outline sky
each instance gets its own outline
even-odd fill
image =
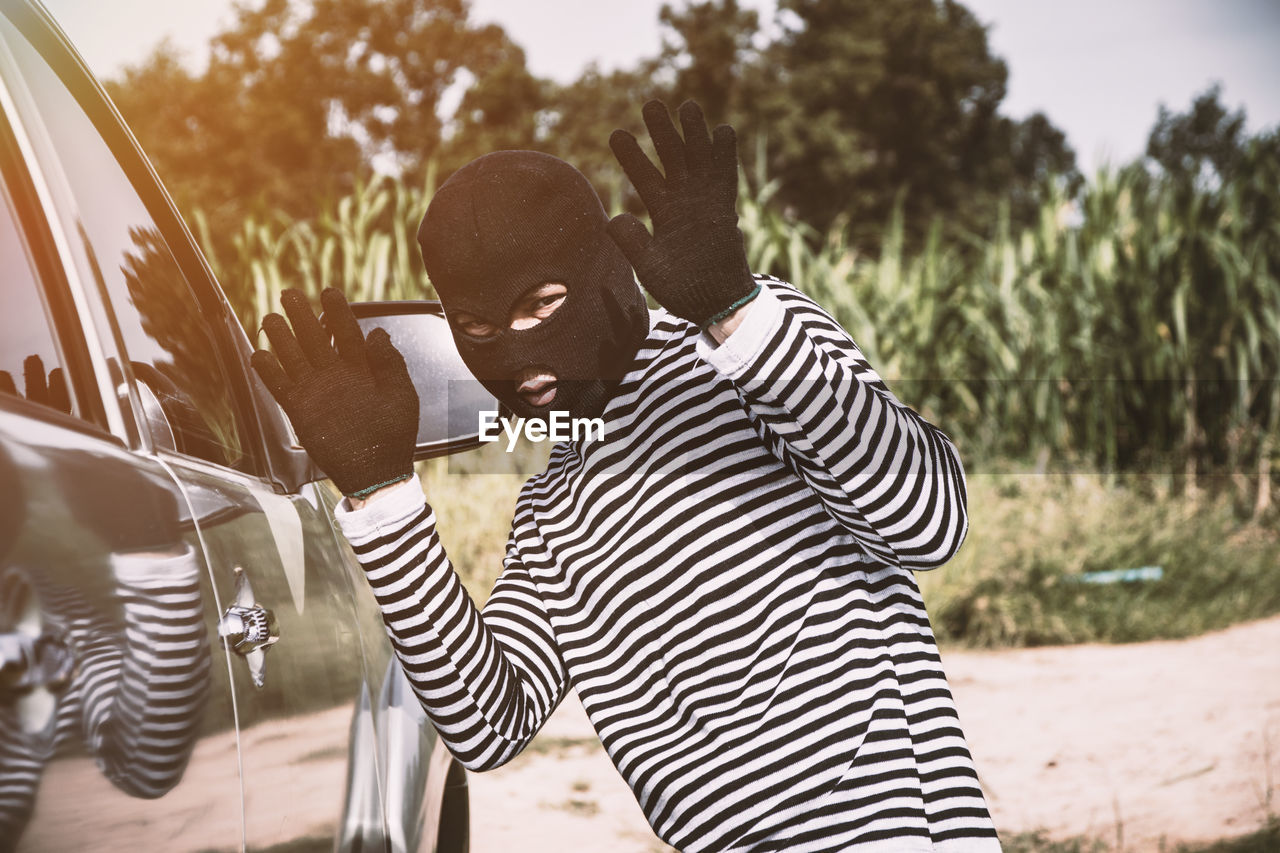
[[[1040,110],[1066,132],[1083,168],[1124,161],[1141,154],[1160,103],[1183,112],[1196,94],[1218,81],[1227,105],[1246,108],[1251,131],[1280,124],[1280,0],[965,0],[965,4],[988,27],[993,53],[1005,59],[1011,75],[1003,112],[1018,118]],[[661,45],[657,0],[471,0],[475,19],[500,23],[525,50],[531,72],[567,83],[592,61],[606,69],[629,66],[638,58],[655,54]],[[162,38],[168,37],[197,67],[206,60],[208,39],[232,19],[232,0],[44,0],[99,77],[114,76],[123,66],[141,61]],[[774,0],[739,0],[772,22]]]

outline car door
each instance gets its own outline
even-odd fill
[[[217,650],[215,594],[183,490],[160,460],[130,450],[108,422],[98,379],[108,371],[100,353],[88,340],[46,213],[49,196],[38,175],[27,169],[30,144],[13,120],[15,106],[5,83],[14,70],[5,46],[0,42],[0,371],[0,850],[122,849],[134,846],[171,850],[237,849],[243,836],[238,758],[227,661]]]
[[[353,844],[383,835],[370,687],[355,609],[353,577],[330,527],[331,498],[319,484],[304,485],[296,494],[281,494],[269,478],[255,407],[235,349],[237,326],[224,298],[202,276],[181,225],[160,205],[144,161],[130,163],[131,148],[109,143],[110,122],[90,113],[105,106],[66,78],[75,70],[52,66],[42,54],[38,18],[20,18],[2,32],[29,100],[17,103],[50,188],[72,261],[85,286],[84,300],[111,375],[112,398],[105,405],[121,422],[123,439],[179,481],[201,552],[210,572],[224,637],[231,652],[230,684],[238,726],[246,844],[250,849],[332,847],[335,839],[351,836]]]

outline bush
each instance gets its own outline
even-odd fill
[[[1196,504],[1170,496],[1169,477],[1130,477],[1125,483],[1108,486],[1104,477],[1080,475],[977,474],[969,478],[970,535],[955,558],[941,569],[917,575],[939,641],[979,647],[1028,646],[1088,642],[1124,642],[1188,636],[1280,612],[1280,534],[1259,524],[1239,523],[1226,499]],[[1161,579],[1101,584],[1082,582],[1084,573],[1149,566],[1161,568]]]

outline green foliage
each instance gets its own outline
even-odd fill
[[[741,8],[736,0],[706,0],[706,2],[687,2],[679,9],[665,3],[661,9],[659,19],[666,31],[660,61],[673,72],[668,99],[672,106],[686,99],[695,99],[707,115],[727,119],[747,112],[750,89],[758,88],[761,55],[755,44],[760,31],[757,11]]]
[[[458,166],[485,145],[526,146],[533,141],[541,85],[526,71],[523,53],[498,26],[472,24],[466,0],[270,0],[237,6],[235,23],[214,38],[209,67],[197,75],[186,71],[167,45],[106,87],[185,213],[201,209],[218,251],[230,251],[231,236],[246,217],[311,216],[318,198],[337,198],[353,191],[375,163],[417,184],[432,159]],[[449,87],[471,80],[453,127],[441,104]]]
[[[1227,474],[1244,510],[1261,515],[1271,506],[1270,485],[1280,446],[1280,244],[1278,220],[1263,214],[1280,196],[1280,147],[1271,133],[1246,145],[1236,179],[1188,188],[1174,178],[1134,167],[1100,170],[1073,205],[1061,190],[1040,204],[1034,227],[1016,230],[1005,212],[987,237],[957,247],[936,224],[919,249],[910,247],[901,203],[892,210],[877,257],[858,251],[843,228],[820,235],[780,214],[775,198],[781,185],[758,169],[741,193],[740,220],[753,270],[779,274],[812,295],[845,326],[898,396],[946,429],[976,471],[995,459],[1013,459],[1042,471],[1085,470],[1109,472],[1176,471],[1182,488],[1194,493],[1205,477]],[[283,286],[299,286],[314,296],[332,284],[358,300],[428,297],[414,232],[433,190],[430,174],[420,188],[384,178],[360,185],[349,195],[324,203],[315,219],[296,220],[282,214],[241,222],[229,251],[219,250],[203,217],[195,221],[224,286],[251,332]]]
[[[907,189],[905,211],[912,223],[926,225],[938,212],[955,210],[953,195],[984,161],[1008,74],[1003,62],[989,54],[984,28],[958,3],[927,0],[782,0],[778,6],[792,23],[768,53],[772,66],[786,70],[787,86],[763,91],[764,122],[771,130],[771,170],[782,182],[784,199],[806,221],[824,230],[840,212],[848,212],[858,228],[880,228],[898,191]],[[864,245],[864,234],[857,233],[855,240]]]
[[[416,240],[416,229],[434,190],[434,171],[429,169],[421,189],[383,177],[356,186],[352,193],[323,205],[315,219],[293,219],[282,213],[244,220],[231,236],[229,251],[218,247],[205,216],[198,210],[194,217],[195,231],[215,272],[246,330],[252,338],[264,314],[279,310],[279,294],[286,286],[301,289],[318,304],[319,292],[330,286],[340,288],[353,301],[370,301],[436,298],[426,278]]]
[[[1237,838],[1220,840],[1206,844],[1179,844],[1172,853],[1273,853],[1280,848],[1280,818],[1270,817],[1264,826],[1257,831]]]
[[[878,258],[857,251],[843,230],[832,229],[815,250],[769,202],[777,184],[767,183],[740,203],[752,269],[780,274],[814,296],[846,327],[899,396],[943,425],[970,459],[1009,457],[1059,469],[1082,465],[1091,470],[1128,471],[1179,466],[1191,489],[1206,472],[1268,478],[1280,447],[1280,238],[1277,219],[1256,213],[1277,202],[1280,149],[1273,134],[1253,141],[1244,155],[1252,164],[1233,181],[1188,190],[1175,180],[1151,176],[1139,167],[1100,170],[1073,206],[1062,193],[1044,200],[1034,227],[1014,231],[1005,211],[988,237],[960,246],[945,241],[940,227],[931,228],[921,249],[909,248],[901,205],[890,215]],[[1269,503],[1269,492],[1258,491],[1259,504]]]
[[[781,37],[764,49],[739,111],[731,114],[746,135],[767,135],[769,170],[780,180],[780,199],[804,221],[824,231],[843,216],[849,224],[851,243],[865,249],[877,249],[880,230],[895,206],[901,207],[908,244],[919,246],[932,223],[943,217],[950,232],[985,231],[1000,197],[1038,195],[1048,173],[1072,177],[1075,159],[1063,136],[1040,114],[1019,124],[997,112],[1006,92],[1007,70],[1003,61],[990,53],[985,29],[964,6],[951,0],[783,0],[779,4],[785,26]],[[1023,216],[1027,205],[1019,203],[1013,214]]]
[[[907,243],[916,248],[937,216],[955,233],[978,230],[994,215],[997,198],[1010,198],[1013,223],[1026,223],[1055,175],[1074,177],[1074,157],[1061,133],[1042,115],[1017,123],[997,113],[1005,92],[1005,64],[990,53],[984,28],[955,0],[787,0],[781,4],[787,26],[771,43],[755,13],[735,0],[706,0],[662,6],[663,48],[657,55],[607,74],[591,67],[566,87],[531,76],[522,50],[498,26],[473,23],[466,0],[266,0],[237,7],[236,20],[214,39],[209,68],[192,74],[167,45],[107,86],[184,212],[203,209],[213,241],[224,252],[244,216],[309,216],[316,196],[343,196],[375,169],[417,185],[430,161],[439,164],[442,178],[470,159],[498,148],[535,148],[564,158],[583,170],[614,209],[637,206],[619,177],[605,141],[616,127],[640,131],[639,107],[648,98],[698,99],[713,122],[732,122],[743,140],[763,139],[760,155],[780,182],[776,197],[805,221],[824,231],[841,217],[849,224],[852,244],[874,251],[895,199],[902,209]]]
[[[1280,535],[1260,524],[1240,523],[1226,498],[1195,503],[1173,495],[1169,476],[1130,477],[1123,485],[1108,485],[1100,475],[969,474],[970,535],[958,554],[941,571],[917,574],[936,634],[941,642],[978,647],[1032,646],[1089,642],[1126,642],[1190,636],[1280,612]],[[1096,584],[1080,580],[1086,572],[1156,566],[1164,570],[1160,580]]]
[[[666,96],[666,91],[658,82],[657,62],[647,62],[632,70],[620,70],[604,73],[592,64],[573,84],[556,88],[542,117],[546,124],[546,135],[537,148],[572,163],[591,181],[609,210],[617,212],[628,206],[635,213],[641,209],[608,146],[609,135],[617,128],[625,129],[642,139],[646,137],[639,107],[649,99]]]
[[[1175,114],[1162,105],[1148,141],[1147,155],[1162,167],[1167,175],[1184,184],[1197,182],[1213,174],[1230,179],[1236,177],[1243,158],[1246,118],[1242,111],[1231,112],[1220,103],[1220,87],[1215,85],[1194,100],[1190,110],[1184,114]]]

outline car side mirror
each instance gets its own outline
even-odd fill
[[[404,357],[419,397],[420,412],[415,461],[468,450],[479,446],[479,412],[499,410],[499,403],[471,374],[458,353],[448,323],[438,301],[410,301],[352,303],[350,307],[365,335],[375,328],[382,327]]]

